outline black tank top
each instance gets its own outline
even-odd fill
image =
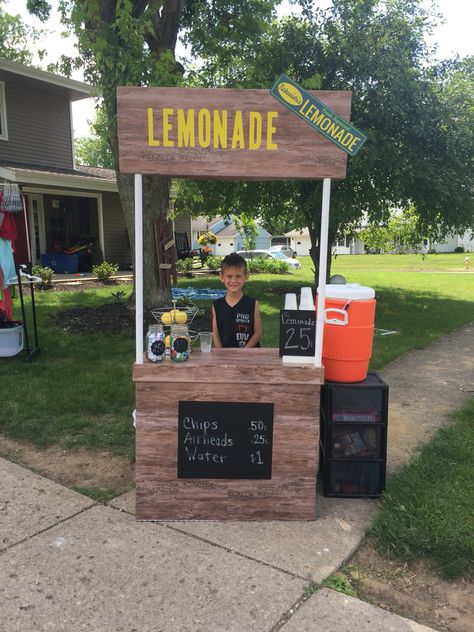
[[[225,297],[218,299],[213,302],[217,322],[217,326],[223,347],[244,347],[254,332],[254,316],[256,299],[244,295],[236,305],[232,307],[227,304]]]

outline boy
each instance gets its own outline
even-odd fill
[[[212,309],[212,331],[215,348],[232,347],[258,347],[262,334],[262,326],[258,302],[254,298],[243,295],[243,287],[248,278],[247,264],[244,258],[234,252],[224,258],[221,265],[220,279],[224,284],[227,291],[224,297],[213,302]]]

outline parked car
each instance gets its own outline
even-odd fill
[[[288,257],[280,251],[274,251],[270,249],[265,250],[263,248],[262,250],[242,251],[238,251],[237,254],[241,255],[245,259],[258,258],[262,258],[266,259],[271,258],[282,261],[286,262],[290,268],[298,269],[301,268],[301,264],[297,259]]]
[[[281,244],[279,245],[274,245],[269,248],[270,251],[275,252],[281,252],[286,256],[290,258],[294,258],[297,254],[295,250],[293,250],[290,246]]]

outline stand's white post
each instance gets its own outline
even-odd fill
[[[143,219],[142,174],[135,174],[134,186],[135,200],[135,284],[136,316],[135,322],[136,330],[136,364],[143,364],[143,355],[144,351],[143,344]]]
[[[316,334],[314,367],[321,367],[322,363],[322,353],[323,337],[325,314],[325,295],[327,264],[328,236],[330,197],[330,190],[331,180],[326,177],[323,181],[322,207],[321,224],[321,231],[319,239],[320,250],[319,261],[318,287],[317,308]]]

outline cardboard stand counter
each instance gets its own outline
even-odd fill
[[[330,186],[330,178],[344,178],[346,170],[346,152],[321,133],[309,131],[307,124],[316,122],[328,130],[324,117],[332,116],[331,123],[342,141],[348,143],[351,92],[333,91],[307,93],[283,76],[271,91],[255,90],[120,87],[118,91],[118,121],[121,173],[135,173],[135,226],[136,360],[133,373],[136,390],[136,520],[214,519],[223,520],[310,520],[316,517],[316,482],[319,448],[319,397],[323,374],[321,359],[324,310],[318,310],[314,362],[284,365],[277,349],[213,349],[210,354],[193,351],[188,362],[174,364],[168,359],[155,365],[144,358],[143,333],[142,174],[153,174],[181,177],[266,180],[323,178],[323,189],[319,299],[324,302]]]

